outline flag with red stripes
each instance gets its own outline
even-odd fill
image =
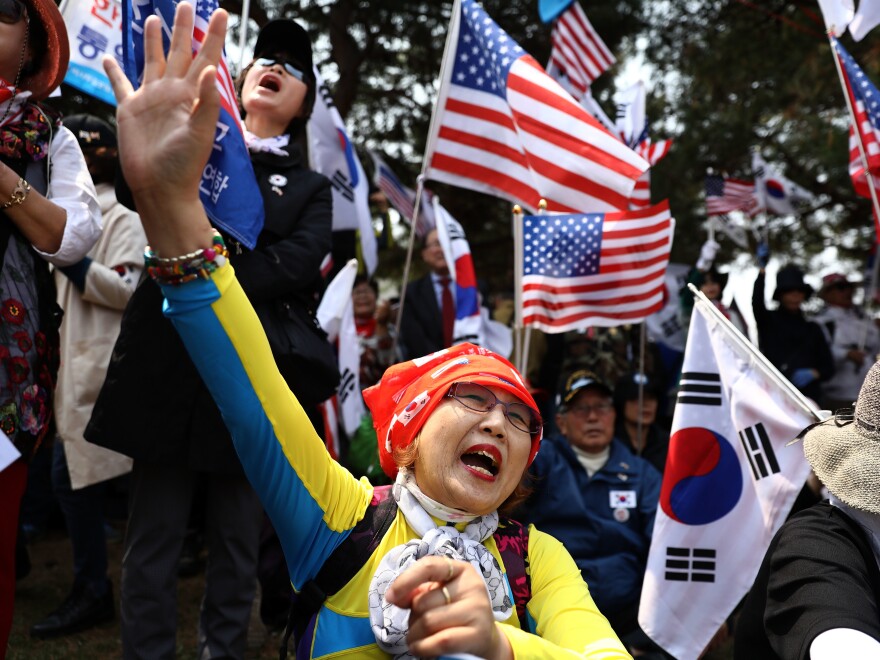
[[[674,224],[667,201],[644,210],[606,213],[536,215],[523,217],[523,322],[551,334],[593,326],[607,327],[640,322],[664,306],[664,277],[671,249]]]
[[[200,199],[211,222],[252,250],[264,223],[264,208],[262,203],[254,204],[261,196],[244,139],[243,127],[238,108],[237,96],[224,51],[217,68],[216,80],[221,106],[216,128],[213,150],[203,171],[199,186]],[[177,2],[173,0],[123,0],[122,40],[124,71],[135,88],[139,88],[144,66],[143,27],[148,16],[156,14],[162,23],[163,44],[166,53],[169,47],[171,30]],[[208,21],[211,15],[219,6],[218,0],[198,0],[195,4],[194,27],[192,41],[193,54],[198,53],[206,36]]]
[[[880,92],[865,74],[856,62],[836,39],[831,38],[839,60],[850,101],[856,120],[856,127],[859,132],[868,162],[868,168],[874,179],[874,187],[880,190],[880,129]],[[856,193],[861,196],[871,198],[863,162],[853,128],[851,124],[849,136],[849,171]]]
[[[396,174],[377,153],[369,151],[374,164],[374,183],[382,192],[386,198],[397,211],[405,222],[411,225],[414,212],[416,192],[402,183]],[[436,222],[433,211],[432,194],[429,190],[423,188],[423,195],[420,204],[419,221],[415,229],[417,237],[422,238],[431,230],[435,228]]]
[[[615,63],[616,59],[591,24],[579,2],[575,0],[558,18],[551,34],[551,53],[547,69],[554,78],[564,77],[568,82],[575,97],[579,99],[583,97],[592,83]]]
[[[549,211],[576,212],[625,210],[635,181],[649,165],[596,121],[512,39],[486,13],[475,0],[459,0],[454,7],[439,96],[426,151],[426,177],[513,200],[534,211],[542,198],[547,201]]]
[[[649,137],[643,140],[635,147],[635,151],[653,167],[658,162],[668,153],[672,143],[671,139],[662,140],[654,144]],[[650,185],[651,170],[649,168],[637,181],[629,201],[630,210],[642,209],[651,206]]]
[[[757,195],[754,182],[722,177],[718,175],[707,175],[705,179],[706,209],[708,216],[725,214],[735,211],[742,211],[752,215],[760,211],[761,204]]]

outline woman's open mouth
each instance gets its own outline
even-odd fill
[[[260,78],[259,83],[259,87],[268,89],[272,91],[276,92],[280,90],[280,83],[275,75],[267,74]]]
[[[490,481],[494,481],[499,473],[502,461],[500,453],[497,448],[491,445],[477,445],[470,448],[461,455],[460,459],[466,468],[473,474],[482,479]]]

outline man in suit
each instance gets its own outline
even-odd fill
[[[421,252],[421,258],[429,269],[429,273],[407,285],[400,329],[402,349],[405,357],[410,359],[429,354],[449,346],[452,342],[455,313],[455,297],[454,285],[450,278],[448,266],[435,230],[431,230],[425,237]]]

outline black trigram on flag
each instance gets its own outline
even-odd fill
[[[687,548],[667,547],[665,579],[671,581],[685,581],[714,583],[716,567],[716,553],[715,549],[697,548]]]
[[[739,431],[739,436],[752,470],[753,475],[756,481],[779,472],[780,468],[765,428],[761,422],[756,425]]]
[[[349,178],[340,171],[338,169],[334,174],[331,180],[332,186],[338,190],[344,197],[350,201],[354,201],[354,189]]]
[[[688,404],[712,406],[722,406],[720,376],[716,373],[694,372],[682,372],[677,398],[677,402],[681,404]]]

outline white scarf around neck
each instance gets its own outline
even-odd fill
[[[471,563],[483,577],[492,606],[494,616],[497,621],[504,621],[511,616],[514,604],[498,562],[482,542],[494,534],[498,525],[498,513],[494,512],[481,516],[475,516],[447,507],[428,498],[417,486],[413,475],[408,469],[401,469],[392,488],[392,495],[409,525],[422,536],[389,550],[381,562],[371,582],[369,592],[369,609],[371,626],[378,646],[397,660],[411,659],[406,642],[408,630],[409,611],[390,604],[385,598],[386,591],[396,578],[418,560],[426,556],[439,556]],[[431,515],[449,522],[470,521],[462,532],[451,526],[437,526]]]
[[[245,128],[244,134],[247,147],[251,152],[266,152],[280,156],[290,156],[289,152],[283,148],[289,145],[290,136],[286,134],[264,138],[259,137],[246,129]]]

